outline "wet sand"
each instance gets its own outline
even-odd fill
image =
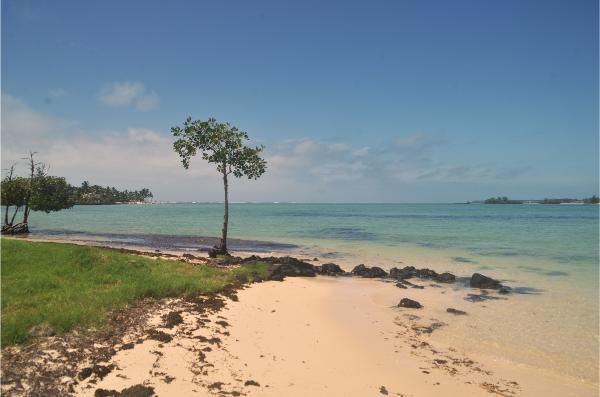
[[[147,338],[127,349],[118,351],[106,365],[114,364],[115,369],[102,379],[93,374],[76,388],[78,395],[93,396],[97,389],[120,390],[139,384],[152,387],[159,396],[231,395],[288,396],[322,395],[333,396],[437,396],[444,395],[483,396],[491,394],[506,396],[594,396],[598,393],[594,386],[536,369],[483,356],[467,356],[460,350],[437,341],[436,332],[468,317],[457,317],[444,311],[452,299],[450,287],[437,288],[402,290],[378,280],[320,276],[315,278],[288,278],[283,282],[271,281],[255,284],[237,293],[239,300],[226,302],[221,310],[208,314],[196,314],[185,302],[171,301],[149,318],[146,332],[160,332],[173,336],[162,341]],[[407,309],[395,307],[402,296],[417,299],[424,305],[424,309]],[[184,321],[172,328],[165,328],[165,314],[178,311]]]

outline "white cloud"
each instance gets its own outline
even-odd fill
[[[232,201],[407,201],[418,189],[431,191],[451,183],[494,183],[497,190],[497,184],[519,180],[528,169],[505,169],[472,165],[442,163],[435,160],[435,144],[424,134],[399,139],[386,145],[369,147],[315,139],[303,139],[268,143],[265,155],[268,165],[267,173],[257,181],[237,180],[231,182]],[[158,200],[186,200],[209,201],[222,200],[222,182],[213,166],[197,158],[193,159],[189,170],[185,170],[172,147],[173,138],[167,133],[145,128],[129,128],[119,131],[85,131],[75,123],[50,117],[32,109],[18,99],[8,95],[2,95],[2,168],[8,167],[14,161],[19,161],[28,150],[38,151],[38,160],[50,165],[52,174],[65,176],[70,183],[80,184],[84,179],[96,184],[132,189],[149,188]],[[455,192],[462,199],[473,199],[465,193]],[[22,161],[19,169],[24,172]]]
[[[148,111],[157,108],[159,104],[159,96],[154,92],[147,92],[143,83],[139,82],[114,82],[102,88],[98,96],[98,100],[105,105],[113,107],[132,107],[140,111]]]

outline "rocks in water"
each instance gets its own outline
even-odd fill
[[[468,314],[464,311],[452,308],[447,308],[446,312],[456,315],[465,315]]]
[[[434,280],[443,283],[451,283],[455,282],[456,278],[455,275],[452,274],[448,272],[444,272],[444,273],[438,275]]]
[[[388,276],[388,273],[383,270],[382,268],[378,267],[374,267],[370,268],[364,265],[365,264],[360,264],[353,269],[351,273],[354,275],[366,278],[383,278]]]
[[[401,269],[395,268],[391,268],[389,276],[392,278],[399,280],[404,280],[415,277],[423,279],[430,279],[438,282],[445,283],[451,283],[455,282],[456,278],[453,274],[446,272],[439,274],[433,270],[427,268],[421,269],[417,269],[413,266],[407,266]]]
[[[326,263],[322,265],[315,268],[321,274],[325,275],[334,276],[345,273],[343,269],[340,268],[337,264],[331,263]]]
[[[10,235],[15,234],[24,234],[29,233],[28,224],[26,223],[17,223],[19,224],[11,225],[2,225],[1,232],[2,234],[6,234]]]
[[[503,294],[509,294],[511,292],[511,288],[506,286],[501,286],[498,292],[498,293]]]
[[[390,273],[389,274],[390,278],[393,278],[398,280],[411,278],[415,276],[415,271],[416,269],[412,266],[407,266],[402,269],[394,268],[390,269]]]
[[[478,273],[474,273],[471,277],[470,281],[470,285],[472,288],[489,289],[500,289],[502,286],[500,282],[496,280]]]
[[[398,305],[398,307],[410,308],[414,308],[417,309],[422,308],[422,305],[418,302],[414,300],[407,298],[403,298]]]

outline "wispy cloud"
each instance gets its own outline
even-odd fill
[[[406,200],[414,189],[447,189],[448,184],[465,183],[496,186],[502,183],[518,181],[530,171],[529,167],[504,168],[473,164],[454,164],[437,161],[437,151],[444,149],[444,144],[425,134],[414,134],[400,137],[380,145],[355,145],[348,142],[313,139],[304,139],[268,142],[265,154],[268,164],[268,172],[258,181],[239,180],[232,183],[232,193],[236,200],[279,201],[390,201]],[[2,167],[19,160],[29,149],[38,151],[39,160],[49,163],[54,174],[65,176],[72,184],[86,180],[103,185],[113,185],[123,188],[149,187],[160,200],[222,200],[222,188],[220,179],[213,167],[198,158],[194,159],[189,170],[183,169],[179,159],[172,149],[172,138],[168,133],[146,128],[128,128],[117,131],[91,131],[82,129],[77,123],[54,118],[32,109],[20,100],[8,95],[2,95]]]
[[[152,91],[147,91],[143,83],[139,82],[114,82],[102,88],[98,95],[98,99],[102,104],[113,107],[132,107],[139,111],[148,111],[157,108],[159,104],[159,98],[158,94]]]

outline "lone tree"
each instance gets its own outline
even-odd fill
[[[171,131],[174,137],[178,138],[173,145],[175,151],[179,154],[184,168],[188,170],[191,158],[200,152],[203,159],[216,165],[217,171],[222,174],[224,189],[224,219],[220,246],[214,247],[209,254],[213,256],[227,254],[228,202],[228,178],[230,174],[238,178],[245,176],[249,179],[258,179],[266,170],[266,162],[259,154],[264,150],[264,146],[247,147],[248,134],[227,123],[220,123],[210,117],[207,121],[193,120],[189,116],[181,126],[172,127]]]

